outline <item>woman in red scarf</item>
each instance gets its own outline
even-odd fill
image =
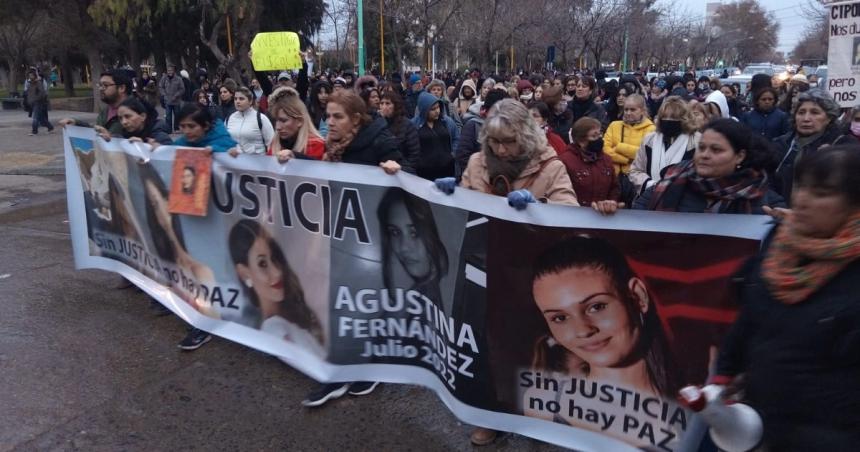
[[[860,147],[852,145],[831,147],[806,156],[798,163],[791,203],[793,211],[783,211],[784,219],[766,241],[762,254],[748,262],[738,282],[741,311],[725,340],[717,362],[717,376],[712,379],[715,384],[737,383],[736,376],[743,375],[744,400],[759,412],[764,422],[764,448],[776,451],[855,450],[860,442],[860,305],[857,293],[857,282],[860,276]]]

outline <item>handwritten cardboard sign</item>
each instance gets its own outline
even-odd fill
[[[258,33],[254,38],[251,44],[252,57],[251,58],[255,71],[263,71],[293,69],[301,69],[302,65],[300,50],[300,41],[298,35],[294,32],[267,32],[263,33]]]

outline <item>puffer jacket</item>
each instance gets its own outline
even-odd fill
[[[405,117],[400,117],[395,124],[390,119],[386,119],[390,131],[394,137],[404,161],[413,169],[417,167],[420,156],[420,144],[417,129],[411,121]]]
[[[741,115],[740,121],[752,129],[758,134],[770,140],[786,134],[790,132],[789,115],[778,108],[775,108],[769,112],[763,112],[756,109],[752,110]]]
[[[548,146],[533,158],[526,168],[513,183],[512,190],[525,189],[529,190],[535,198],[547,202],[575,206],[579,205],[564,163],[557,158],[555,150]],[[471,157],[460,183],[461,187],[490,194],[492,193],[486,160],[483,152],[476,152]]]
[[[608,155],[603,152],[596,161],[588,162],[584,159],[581,147],[576,143],[571,143],[564,152],[559,155],[559,159],[563,162],[565,166],[578,200],[582,205],[589,206],[593,201],[618,200],[620,196],[620,188],[618,179],[615,174],[612,162]]]
[[[604,153],[610,157],[615,167],[615,173],[627,173],[631,164],[635,158],[637,153],[644,138],[648,134],[655,131],[655,126],[651,120],[647,118],[643,118],[641,122],[632,126],[622,121],[613,121],[609,126],[603,138],[604,142]]]
[[[368,125],[360,129],[353,140],[347,147],[342,156],[342,162],[375,166],[386,161],[391,160],[400,164],[403,170],[412,172],[412,169],[404,159],[399,150],[397,142],[391,133],[385,120],[381,116]]]
[[[216,119],[212,124],[210,128],[207,132],[200,140],[192,142],[188,140],[183,136],[180,137],[173,143],[178,146],[197,147],[211,147],[213,152],[226,152],[237,145],[236,141],[231,137],[223,123],[220,119]]]

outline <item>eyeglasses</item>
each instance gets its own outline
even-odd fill
[[[490,145],[496,146],[503,145],[508,146],[517,143],[516,137],[503,139],[503,140],[492,137],[487,137],[487,140]]]
[[[116,86],[116,84],[112,83],[98,83],[94,86],[97,88],[101,90],[105,90],[113,86]]]

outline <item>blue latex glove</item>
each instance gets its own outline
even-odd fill
[[[527,189],[521,189],[510,192],[507,197],[508,199],[508,204],[518,210],[522,210],[526,208],[529,203],[534,203],[538,201],[533,196]]]
[[[456,179],[453,177],[447,177],[443,178],[437,178],[434,182],[437,188],[445,194],[450,195],[455,191],[456,185]]]

